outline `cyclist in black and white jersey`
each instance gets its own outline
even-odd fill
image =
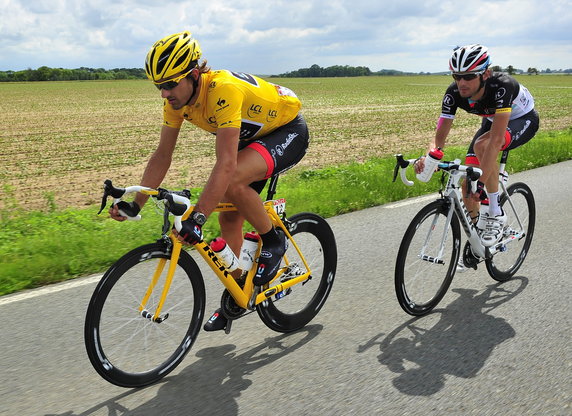
[[[477,192],[464,201],[472,217],[482,231],[483,245],[492,246],[500,239],[507,219],[499,204],[499,191],[498,186],[499,166],[497,160],[499,151],[518,147],[527,142],[535,135],[539,126],[539,117],[534,107],[534,100],[529,91],[514,78],[503,73],[493,73],[489,68],[491,62],[487,47],[477,44],[473,44],[455,49],[449,61],[449,65],[454,81],[447,89],[442,102],[442,108],[434,139],[430,148],[438,147],[443,149],[458,108],[483,117],[481,126],[475,135],[468,149],[466,160],[467,165],[480,167],[483,171]],[[489,198],[489,212],[479,218],[480,201]],[[420,172],[424,165],[424,157],[416,165],[416,171]]]

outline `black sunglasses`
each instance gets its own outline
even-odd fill
[[[159,84],[155,84],[156,88],[160,90],[164,89],[165,90],[171,90],[177,86],[178,84],[178,82],[174,81],[169,81]]]
[[[479,76],[481,74],[475,73],[470,73],[468,74],[452,74],[453,77],[455,81],[459,81],[462,79],[468,81],[473,80]]]

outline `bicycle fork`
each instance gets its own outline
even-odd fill
[[[170,288],[172,281],[178,262],[182,246],[179,244],[173,244],[169,266],[159,301],[154,313],[149,312],[146,308],[147,303],[157,284],[163,272],[168,259],[164,258],[160,259],[151,281],[143,298],[140,303],[139,310],[141,316],[159,324],[164,321],[169,317],[168,313],[161,317],[160,314]]]
[[[436,256],[431,256],[425,253],[430,241],[433,234],[436,231],[439,220],[439,214],[437,213],[435,214],[428,232],[423,246],[419,255],[419,257],[421,260],[441,265],[446,265],[442,258],[444,253],[448,237],[448,231],[451,221],[454,210],[450,207],[447,214],[447,218],[444,225],[438,252]]]

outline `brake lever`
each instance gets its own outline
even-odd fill
[[[106,205],[107,197],[111,196],[115,199],[119,199],[125,194],[126,188],[117,188],[112,185],[112,181],[109,179],[104,180],[104,193],[102,199],[102,203],[98,215],[102,212]]]
[[[393,178],[393,182],[395,182],[400,168],[406,168],[409,164],[409,162],[405,160],[402,154],[397,154],[395,155],[396,159],[396,164],[394,170]]]
[[[103,197],[102,195],[102,200],[100,209],[97,214],[98,215],[101,213],[106,206],[107,198],[110,194],[110,189],[112,188],[112,184],[111,180],[108,179],[104,181],[104,187],[103,185],[104,190]]]

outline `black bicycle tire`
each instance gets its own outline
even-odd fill
[[[527,255],[531,245],[534,233],[536,218],[536,210],[534,197],[532,191],[529,186],[522,182],[518,182],[510,185],[507,189],[508,195],[512,195],[516,192],[521,193],[524,197],[527,203],[528,209],[528,226],[525,238],[525,242],[520,253],[516,258],[517,260],[508,270],[504,271],[500,270],[494,264],[495,256],[490,259],[485,260],[486,267],[489,274],[496,281],[502,282],[510,280],[515,273],[519,270]],[[500,204],[501,206],[508,201],[507,195],[503,193],[501,197]]]
[[[269,299],[257,306],[259,316],[266,326],[275,331],[285,333],[295,331],[307,325],[318,313],[324,304],[331,290],[334,281],[337,265],[337,248],[334,233],[325,219],[315,213],[303,212],[294,215],[287,220],[291,224],[289,232],[294,236],[301,232],[309,232],[319,241],[323,251],[324,266],[317,290],[312,298],[304,308],[293,314],[285,314],[275,306],[273,300]]]
[[[450,224],[453,234],[452,255],[449,266],[442,283],[434,296],[427,302],[420,305],[415,303],[408,294],[406,286],[405,265],[409,248],[413,238],[419,226],[426,218],[435,214],[442,215],[446,217],[449,210],[449,205],[447,201],[441,199],[432,202],[421,209],[412,220],[404,234],[399,249],[396,262],[394,279],[396,296],[401,308],[407,313],[413,316],[422,316],[428,314],[442,299],[446,293],[451,283],[455,273],[460,251],[461,238],[459,221],[455,214],[452,217]]]
[[[197,338],[204,315],[206,297],[204,283],[199,267],[191,256],[186,251],[181,251],[178,264],[186,273],[192,286],[194,295],[193,310],[188,329],[180,345],[165,361],[156,368],[143,373],[130,373],[114,366],[107,358],[99,337],[99,326],[104,303],[113,287],[127,271],[136,265],[144,258],[170,258],[170,253],[165,243],[156,242],[136,248],[124,255],[109,268],[95,288],[87,309],[84,330],[84,341],[88,357],[94,368],[100,376],[109,382],[118,386],[131,388],[149,385],[158,381],[177,367],[189,351]]]

